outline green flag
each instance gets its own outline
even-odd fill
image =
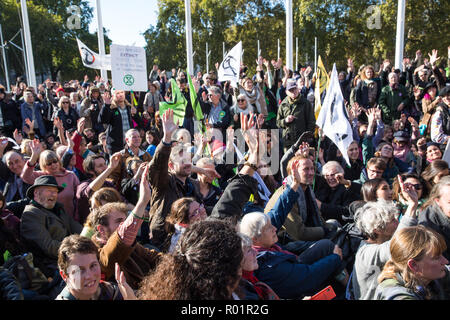
[[[173,109],[174,113],[174,123],[179,126],[183,125],[187,101],[181,92],[174,79],[170,79],[171,84],[172,98],[172,102],[159,102],[159,114],[162,115],[165,111],[169,109]]]
[[[191,103],[194,113],[196,120],[199,121],[203,120],[204,117],[197,94],[190,75],[187,71],[188,82],[189,84],[190,97]]]

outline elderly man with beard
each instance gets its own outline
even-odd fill
[[[27,195],[31,200],[30,204],[26,206],[21,219],[20,232],[22,240],[29,250],[33,253],[35,265],[48,277],[54,277],[58,272],[57,262],[58,256],[58,250],[62,240],[67,236],[73,234],[78,234],[82,231],[82,226],[66,213],[63,206],[57,202],[57,196],[64,188],[57,184],[55,177],[48,175],[44,175],[35,179],[34,183],[27,191]]]

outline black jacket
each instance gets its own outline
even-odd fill
[[[101,110],[98,117],[98,122],[106,125],[107,146],[111,154],[119,151],[123,149],[124,143],[124,134],[122,124],[122,118],[117,106],[117,108],[111,110],[111,105],[105,105]],[[130,108],[126,107],[127,112],[129,121],[130,128],[134,128],[132,120],[133,120],[139,125],[137,126],[142,126],[142,122],[137,112],[132,118]]]
[[[15,277],[9,270],[4,268],[0,266],[0,300],[24,300],[24,295],[23,297],[22,289],[20,284]]]

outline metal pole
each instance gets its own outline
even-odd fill
[[[296,37],[296,47],[295,62],[295,70],[297,70],[298,66],[298,37]]]
[[[187,61],[187,68],[188,71],[192,76],[193,72],[193,64],[192,43],[192,36],[191,17],[191,13],[190,0],[185,0],[185,6],[186,28],[186,39]]]
[[[102,60],[104,61],[106,53],[105,50],[104,38],[103,29],[102,16],[101,5],[100,0],[96,0],[97,12],[97,18],[98,36],[98,40],[99,54]],[[102,78],[106,81],[108,80],[107,71],[108,70],[102,69],[101,70],[101,78]]]
[[[8,93],[11,89],[9,79],[9,74],[8,70],[6,57],[5,46],[3,38],[1,23],[0,25],[0,41],[2,49],[3,61],[4,65],[5,77],[7,89],[7,91]]]
[[[223,42],[223,59],[225,59],[225,42]]]
[[[27,55],[27,63],[29,72],[28,85],[32,86],[36,88],[36,79],[34,62],[32,46],[30,30],[29,23],[27,8],[26,0],[21,0],[22,18],[24,30],[25,48]]]
[[[292,0],[286,0],[286,64],[288,68],[288,69],[293,70],[293,56],[292,58],[293,50],[293,27],[292,6]]]
[[[206,41],[206,73],[209,73],[209,55],[208,48],[208,44]]]
[[[314,63],[314,69],[316,73],[317,67],[317,37],[315,37],[314,55],[315,62]]]
[[[395,59],[395,68],[398,69],[402,70],[402,64],[404,49],[404,34],[405,12],[405,0],[399,0],[398,2],[397,27],[396,42]]]
[[[20,29],[21,39],[22,47],[21,49],[23,54],[24,64],[24,72],[26,76],[27,81],[29,81],[30,77],[29,72],[27,61],[27,56],[25,48],[24,40],[23,29]]]
[[[280,39],[278,39],[277,44],[277,60],[281,59],[280,58]]]
[[[260,47],[260,42],[261,41],[257,40],[257,59],[258,61],[261,52]]]

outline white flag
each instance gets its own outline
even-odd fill
[[[83,43],[78,39],[77,40],[78,46],[82,61],[84,66],[89,68],[98,69],[111,70],[111,55],[108,55],[102,56],[96,53],[90,49]]]
[[[237,87],[237,84],[239,80],[240,72],[241,57],[242,49],[242,42],[240,41],[225,57],[220,66],[218,72],[218,81],[226,81],[230,80],[233,87]]]
[[[334,63],[329,86],[321,109],[316,122],[316,125],[322,129],[324,134],[330,138],[337,146],[342,154],[348,165],[351,165],[348,157],[347,150],[353,139],[353,131],[346,112],[337,73],[336,66]]]

